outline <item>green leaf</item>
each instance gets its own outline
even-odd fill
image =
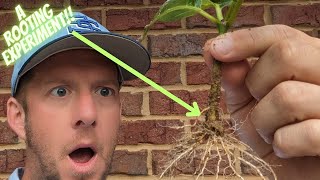
[[[217,4],[222,8],[223,8],[230,5],[231,4],[233,0],[211,0],[212,2]]]
[[[243,0],[233,0],[233,1],[230,6],[226,15],[226,29],[228,29],[233,23],[234,22],[239,11],[243,2]]]
[[[159,10],[152,21],[145,27],[145,31],[142,37],[142,39],[144,38],[152,25],[159,21],[162,22],[170,22],[180,20],[187,17],[193,16],[199,13],[207,18],[211,21],[212,21],[216,23],[219,22],[213,17],[204,11],[204,10],[208,8],[217,6],[218,5],[214,3],[209,0],[167,0],[160,8]]]
[[[194,15],[200,12],[201,11],[213,6],[213,3],[209,0],[167,0],[161,7],[160,9],[154,18],[154,20],[160,21],[163,22],[169,22],[179,20],[183,18],[189,17]]]

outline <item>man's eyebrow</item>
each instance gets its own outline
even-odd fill
[[[74,85],[77,83],[73,80],[59,79],[49,79],[44,81],[40,84],[44,85],[57,84],[61,84]],[[119,84],[118,80],[104,79],[102,80],[98,80],[93,82],[92,85],[95,86],[108,85],[112,85],[118,88],[119,88]]]
[[[48,79],[44,81],[43,80],[42,85],[57,84],[72,84],[70,85],[77,83],[73,80],[59,79]]]
[[[103,80],[99,80],[93,83],[95,85],[113,85],[117,87],[119,87],[119,83],[118,80],[105,79]]]

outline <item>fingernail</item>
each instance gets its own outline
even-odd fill
[[[275,146],[273,146],[273,148],[275,155],[281,158],[289,158],[289,156],[285,153]]]
[[[226,34],[219,37],[218,36],[216,40],[214,40],[213,47],[215,51],[221,55],[225,55],[229,53],[231,50],[232,52],[233,45],[233,41],[229,33]]]

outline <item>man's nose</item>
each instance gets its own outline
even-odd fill
[[[80,96],[77,102],[79,103],[74,107],[78,109],[76,111],[78,115],[77,115],[73,125],[75,128],[84,127],[96,126],[97,113],[95,103],[93,98],[92,95],[89,94],[85,95],[80,95]]]

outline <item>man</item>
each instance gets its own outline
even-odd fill
[[[276,25],[238,31],[210,40],[205,46],[204,57],[208,65],[212,64],[213,57],[222,61],[223,85],[226,91],[227,104],[236,123],[245,119],[247,115],[251,115],[239,130],[240,138],[251,146],[262,157],[273,164],[281,164],[283,167],[275,167],[280,180],[309,179],[319,179],[320,175],[318,169],[320,162],[318,156],[320,151],[319,132],[319,88],[319,51],[320,45],[319,41],[289,27]],[[118,80],[130,75],[121,69],[117,71],[117,67],[98,54],[90,50],[69,50],[61,51],[50,48],[38,52],[45,61],[36,66],[21,65],[14,73],[13,82],[13,97],[8,100],[8,121],[10,126],[19,136],[27,142],[27,153],[26,166],[24,170],[18,169],[11,175],[10,179],[103,179],[107,174],[114,147],[116,135],[120,117],[120,106],[118,94],[119,89]],[[140,58],[130,58],[136,61],[131,61],[124,57],[135,68],[148,67],[149,59],[145,52],[135,48]],[[259,61],[252,69],[244,59],[253,56],[260,56]],[[57,47],[69,45],[75,49],[79,49],[79,44],[74,42],[70,43],[60,43]],[[108,51],[112,52],[122,47],[123,43]],[[33,65],[40,60],[33,55],[34,61],[30,61]],[[23,69],[33,69],[26,74]],[[101,43],[101,38],[97,38],[96,41]],[[142,68],[141,72],[145,72],[147,68]],[[127,53],[117,53],[121,56]],[[129,57],[136,56],[134,52]],[[17,75],[20,80],[16,82]],[[47,54],[50,49],[52,53]]]
[[[75,13],[75,21],[39,46],[30,53],[26,55],[15,64],[12,79],[12,95],[7,103],[7,111],[8,123],[15,133],[26,142],[26,152],[25,167],[16,169],[10,177],[9,180],[43,180],[66,179],[101,180],[106,179],[109,170],[113,152],[115,147],[121,114],[121,107],[119,92],[123,80],[133,79],[133,75],[118,66],[111,61],[70,34],[74,30],[83,35],[143,74],[150,68],[150,58],[147,52],[139,43],[126,37],[108,32],[104,27],[94,20],[80,13]]]
[[[244,121],[238,132],[240,139],[249,145],[262,157],[273,165],[282,165],[274,168],[279,180],[315,180],[320,179],[320,110],[320,40],[309,36],[295,29],[281,25],[273,25],[237,31],[218,37],[207,42],[204,49],[204,57],[210,68],[214,58],[223,62],[222,69],[222,85],[226,92],[226,101],[234,123],[240,124]],[[245,59],[253,56],[260,58],[252,68]]]

